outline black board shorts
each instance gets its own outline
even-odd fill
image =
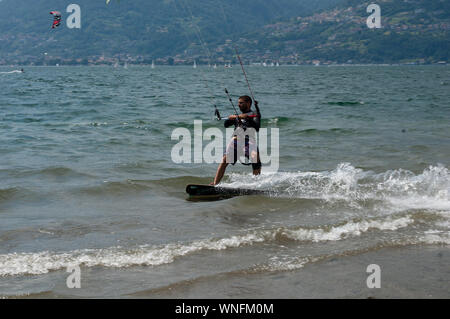
[[[248,136],[245,137],[245,143],[243,147],[239,147],[236,135],[230,142],[227,147],[226,151],[224,153],[226,156],[227,163],[234,165],[236,164],[238,159],[243,155],[244,155],[246,159],[245,163],[241,162],[244,165],[252,165],[253,170],[261,169],[261,164],[259,156],[259,149],[254,142],[255,141],[250,140]],[[251,150],[256,150],[257,154],[257,162],[253,163],[250,159]]]

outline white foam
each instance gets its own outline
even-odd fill
[[[437,244],[446,245],[450,245],[450,232],[439,232],[439,231],[435,233],[429,233],[419,238],[418,243],[428,244],[439,245]]]
[[[5,72],[0,72],[0,74],[9,74],[20,73],[24,73],[20,70],[15,70],[11,71]]]
[[[341,163],[333,171],[313,172],[284,172],[265,174],[243,178],[242,174],[230,174],[230,182],[222,184],[223,186],[241,188],[249,188],[269,190],[276,196],[284,197],[321,199],[327,201],[334,201],[339,200],[344,201],[351,205],[359,207],[365,200],[373,200],[380,201],[390,207],[393,212],[405,209],[419,209],[450,210],[450,171],[442,165],[431,166],[418,175],[404,169],[392,170],[380,174],[355,168],[350,163]]]
[[[270,258],[269,262],[266,264],[258,266],[255,270],[264,271],[288,271],[297,270],[303,268],[306,264],[310,263],[315,262],[321,258],[314,257],[291,257],[287,256],[283,257],[273,256],[275,257]]]
[[[42,274],[76,265],[88,267],[100,266],[121,268],[141,265],[146,266],[156,266],[171,263],[177,258],[204,250],[211,250],[216,251],[242,247],[259,243],[276,241],[280,236],[297,241],[310,241],[314,242],[325,241],[336,241],[353,236],[359,236],[370,229],[387,230],[393,231],[407,226],[415,221],[410,217],[404,217],[393,219],[389,217],[383,220],[351,221],[345,224],[326,228],[307,229],[303,227],[250,230],[246,234],[217,239],[212,238],[199,240],[188,243],[172,243],[161,246],[150,246],[146,245],[131,249],[116,247],[103,249],[78,250],[65,253],[42,252],[36,253],[17,253],[0,255],[0,276],[6,276],[26,274]]]
[[[40,253],[16,253],[4,255],[0,255],[0,276],[27,274],[44,274],[55,270],[64,269],[70,266],[77,265],[89,267],[99,266],[120,268],[139,265],[154,266],[165,264],[173,262],[175,258],[203,250],[222,250],[265,241],[265,236],[268,232],[262,232],[220,239],[208,239],[195,241],[189,244],[168,244],[160,247],[148,246],[142,246],[135,249],[125,249],[121,247],[115,247],[106,249],[90,250],[79,250],[66,253],[38,252]]]
[[[415,221],[409,217],[403,217],[396,219],[388,218],[385,220],[380,221],[376,220],[356,222],[349,222],[343,225],[331,227],[329,230],[323,229],[308,229],[284,230],[283,234],[289,238],[300,241],[310,241],[314,242],[331,241],[338,241],[353,236],[359,236],[371,229],[386,230],[394,231],[406,227]]]

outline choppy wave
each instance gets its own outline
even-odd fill
[[[262,126],[273,126],[271,125],[281,126],[290,122],[297,123],[302,120],[299,119],[286,117],[276,117],[274,118],[266,118],[268,119],[263,118],[262,121]]]
[[[263,127],[266,126],[270,127],[275,126],[279,127],[289,123],[297,123],[302,120],[296,118],[280,117],[275,117],[273,118],[263,118],[261,123]],[[177,122],[167,123],[166,126],[173,128],[186,128],[192,130],[194,129],[194,125],[193,120],[191,123],[184,121],[179,121]],[[224,124],[217,124],[217,121],[213,120],[209,121],[205,120],[202,123],[202,129],[215,128],[222,128]]]
[[[331,136],[344,135],[355,134],[357,131],[354,129],[334,128],[324,130],[318,129],[306,129],[299,131],[299,134],[302,135],[311,136],[315,135],[324,136],[328,136],[333,135]]]
[[[20,191],[18,188],[8,188],[6,189],[0,189],[0,203],[7,201],[14,198]]]
[[[15,70],[11,71],[5,72],[0,72],[0,74],[11,74],[20,73],[24,73],[20,70]]]
[[[327,102],[328,105],[348,106],[360,105],[364,105],[365,103],[361,101],[330,101],[332,102]]]
[[[120,196],[118,195],[124,196],[138,192],[146,191],[151,189],[151,185],[147,185],[143,182],[136,182],[129,180],[122,182],[113,182],[105,181],[101,184],[96,186],[86,187],[81,188],[77,190],[78,193],[87,195],[96,196],[102,196],[106,195],[115,196]]]
[[[393,208],[404,209],[427,209],[450,210],[450,173],[448,169],[441,165],[429,167],[419,174],[403,169],[394,170],[378,173],[357,168],[348,163],[342,163],[335,169],[331,171],[315,172],[284,172],[265,174],[257,177],[243,178],[242,174],[234,173],[229,176],[229,181],[222,183],[223,186],[241,188],[250,188],[266,190],[270,190],[274,196],[294,198],[302,198],[321,199],[327,201],[334,201],[339,200],[358,205],[371,201],[379,201]]]
[[[450,171],[442,165],[430,166],[421,173],[417,174],[407,170],[400,169],[377,173],[357,168],[348,163],[341,163],[334,170],[318,172],[290,172],[264,173],[259,176],[254,176],[244,173],[232,173],[220,184],[227,187],[263,190],[267,190],[271,197],[309,199],[316,199],[328,201],[344,201],[356,204],[376,201],[406,210],[411,209],[417,209],[450,210]],[[184,192],[185,184],[200,183],[210,183],[211,177],[183,176],[158,180],[131,180],[114,183],[124,188],[129,187],[133,190],[137,184],[147,188],[153,185],[162,185]],[[103,188],[112,186],[108,183],[99,187]]]
[[[178,258],[204,250],[217,251],[237,248],[264,243],[285,243],[290,241],[294,243],[338,241],[360,236],[370,231],[394,231],[409,227],[420,221],[420,215],[408,214],[395,217],[390,216],[380,219],[354,220],[339,224],[312,228],[302,227],[283,227],[268,229],[249,230],[245,233],[224,238],[210,238],[197,240],[189,243],[171,243],[160,246],[143,245],[136,248],[115,247],[104,249],[95,249],[79,250],[63,253],[57,253],[48,251],[35,253],[16,253],[0,255],[0,276],[5,276],[31,274],[43,274],[76,265],[87,267],[101,266],[108,267],[155,266],[172,263]],[[408,240],[412,244],[422,243],[439,244],[450,244],[450,237],[448,232],[436,230],[431,233],[426,233],[421,237],[415,237]]]
[[[307,264],[318,262],[325,259],[334,258],[337,256],[345,256],[359,254],[367,252],[371,250],[387,247],[402,247],[414,245],[450,245],[450,231],[427,231],[424,235],[409,239],[408,241],[396,240],[386,241],[370,248],[361,248],[354,250],[349,250],[341,253],[316,256],[274,256],[266,263],[257,265],[247,272],[265,272],[290,271],[300,269],[304,267]]]
[[[61,166],[51,166],[46,168],[38,169],[25,169],[19,170],[15,169],[5,170],[3,171],[13,177],[27,177],[31,176],[44,177],[58,178],[62,177],[69,178],[77,178],[87,177],[91,178],[95,176],[89,174],[72,169],[67,167]]]

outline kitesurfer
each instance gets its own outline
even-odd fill
[[[256,143],[256,138],[255,133],[259,131],[260,127],[261,117],[258,106],[258,102],[255,100],[255,105],[257,112],[252,111],[251,107],[253,102],[251,97],[247,96],[241,96],[238,101],[238,105],[242,113],[243,114],[230,115],[223,125],[227,128],[235,125],[235,131],[232,139],[228,145],[218,169],[214,181],[209,185],[215,185],[219,184],[224,175],[226,169],[229,164],[235,165],[235,164],[240,156],[245,155],[246,159],[250,160],[250,164],[242,164],[247,165],[252,165],[253,171],[253,175],[260,175],[261,171],[261,163],[258,149]],[[244,142],[238,139],[243,136]]]

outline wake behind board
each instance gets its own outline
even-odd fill
[[[260,195],[268,193],[262,190],[257,190],[236,188],[232,188],[216,186],[208,185],[191,184],[186,186],[186,192],[190,195],[189,199],[194,200],[216,200],[230,198],[238,196],[251,195]]]

